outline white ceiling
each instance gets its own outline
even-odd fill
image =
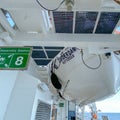
[[[52,28],[48,31],[47,31],[45,26],[45,22],[42,15],[42,11],[45,11],[37,4],[36,0],[11,0],[9,1],[5,0],[1,0],[0,7],[4,9],[9,11],[12,17],[17,25],[19,29],[19,30],[16,31],[16,30],[10,28],[10,27],[3,17],[3,16],[0,11],[0,21],[9,33],[12,34],[13,43],[10,44],[15,45],[38,45],[36,46],[43,44],[41,45],[60,46],[83,46],[94,45],[92,42],[93,42],[97,43],[98,47],[100,44],[103,48],[103,41],[102,42],[99,40],[99,45],[97,39],[99,39],[106,41],[105,44],[106,42],[107,47],[110,46],[118,46],[118,44],[120,37],[116,35],[114,39],[114,35],[109,36],[111,39],[112,40],[108,42],[108,35],[106,38],[105,36],[107,35],[97,35],[97,36],[93,34],[91,35],[75,35],[63,34],[55,35],[55,31],[53,19],[52,14],[50,14],[50,18],[52,23]],[[73,8],[74,14],[76,10],[77,11],[95,11],[99,12],[104,11],[110,11],[119,12],[120,10],[117,4],[111,0],[75,0],[75,4]],[[57,7],[62,0],[40,0],[41,4],[47,8],[49,9],[53,9]],[[63,4],[60,8],[59,10],[66,11],[67,11],[66,8],[65,4]],[[29,34],[26,32],[38,32],[38,34],[29,33]],[[108,6],[112,4],[112,5],[116,7],[108,7]],[[112,41],[117,42],[114,45]],[[107,5],[105,4],[109,5],[106,7],[103,5]],[[115,38],[116,40],[116,41],[114,40]]]
[[[104,6],[108,6],[112,7],[110,6],[118,7],[118,5],[112,0],[74,0],[75,2],[74,6],[74,10],[99,10],[102,9],[100,10],[104,9],[100,7]],[[39,8],[39,6],[36,1],[37,0],[11,0],[9,1],[5,0],[1,0],[0,8],[1,7],[3,7],[7,9],[15,9],[30,8]],[[47,8],[52,9],[56,8],[60,3],[63,0],[40,0],[40,3]],[[65,4],[63,4],[60,9],[62,10],[63,9],[65,10],[66,7]]]
[[[20,10],[11,10],[10,12],[13,17],[15,22],[17,26],[20,30],[21,31],[27,31],[25,32],[29,31],[33,31],[40,32],[42,31],[41,26],[42,25],[41,20],[42,19],[41,12],[39,9],[33,9],[27,8],[29,9],[26,9],[22,10],[24,9]]]

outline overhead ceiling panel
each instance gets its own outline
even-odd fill
[[[94,28],[97,17],[98,12],[78,12],[77,10],[76,14],[75,27],[75,33],[92,33]]]
[[[41,13],[39,9],[33,9],[29,8],[31,9],[27,9],[15,10],[17,9],[10,10],[10,13],[15,22],[17,26],[20,30],[20,31],[27,32],[42,32],[42,27],[43,23],[42,25],[41,22],[43,19]]]
[[[95,33],[106,34],[111,34],[113,31],[120,18],[120,12],[102,12],[99,20],[97,28]]]
[[[56,33],[72,33],[73,31],[73,12],[53,12],[53,16],[54,20]]]

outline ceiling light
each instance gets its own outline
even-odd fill
[[[6,19],[11,27],[15,29],[16,27],[17,29],[17,27],[11,15],[7,10],[1,9],[3,13],[6,18]]]

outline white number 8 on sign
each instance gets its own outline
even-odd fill
[[[23,57],[22,56],[18,56],[16,62],[15,60],[15,65],[19,66],[20,65],[23,63]]]

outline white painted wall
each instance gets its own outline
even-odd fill
[[[18,72],[16,71],[1,70],[0,71],[0,120],[3,120],[5,113],[5,112],[7,108],[8,103],[11,96],[14,85],[15,84],[16,78]]]
[[[6,45],[5,44],[1,38],[0,40],[0,46]]]
[[[33,110],[32,108],[32,113],[31,120],[35,120],[36,111],[37,109],[38,101],[41,101],[46,103],[52,105],[53,101],[51,98],[52,98],[52,94],[48,91],[44,91],[39,89],[37,89],[34,101]]]
[[[7,73],[7,75],[11,80],[11,76],[13,77],[14,76],[15,81],[13,89],[10,91],[12,91],[11,94],[4,104],[4,106],[7,102],[8,103],[7,107],[6,112],[4,110],[4,119],[3,118],[1,119],[0,120],[29,120],[31,119],[31,116],[33,105],[34,100],[36,92],[36,87],[38,83],[38,80],[30,75],[25,73],[23,72],[25,71],[20,71],[22,72],[18,72],[17,76],[15,76],[13,75],[15,74],[8,75]],[[4,89],[4,90],[6,94],[3,95],[7,96],[7,92],[9,92],[9,89]],[[6,84],[4,82],[4,86],[7,88]],[[2,78],[4,79],[3,76]],[[11,90],[11,85],[10,88]],[[1,93],[0,96],[1,98]],[[7,80],[8,82],[8,79]]]
[[[57,120],[68,120],[68,101],[61,100],[58,102],[57,109]],[[59,103],[62,103],[60,102],[64,103],[64,107],[59,107]]]
[[[41,81],[41,77],[36,70],[34,64],[29,64],[28,69],[27,71],[15,71],[1,70],[0,73],[0,120],[34,120],[37,107],[38,103],[38,100],[45,102],[49,104],[52,104],[53,101],[51,99],[52,94],[48,91],[45,91],[38,89],[38,82],[40,85]]]

